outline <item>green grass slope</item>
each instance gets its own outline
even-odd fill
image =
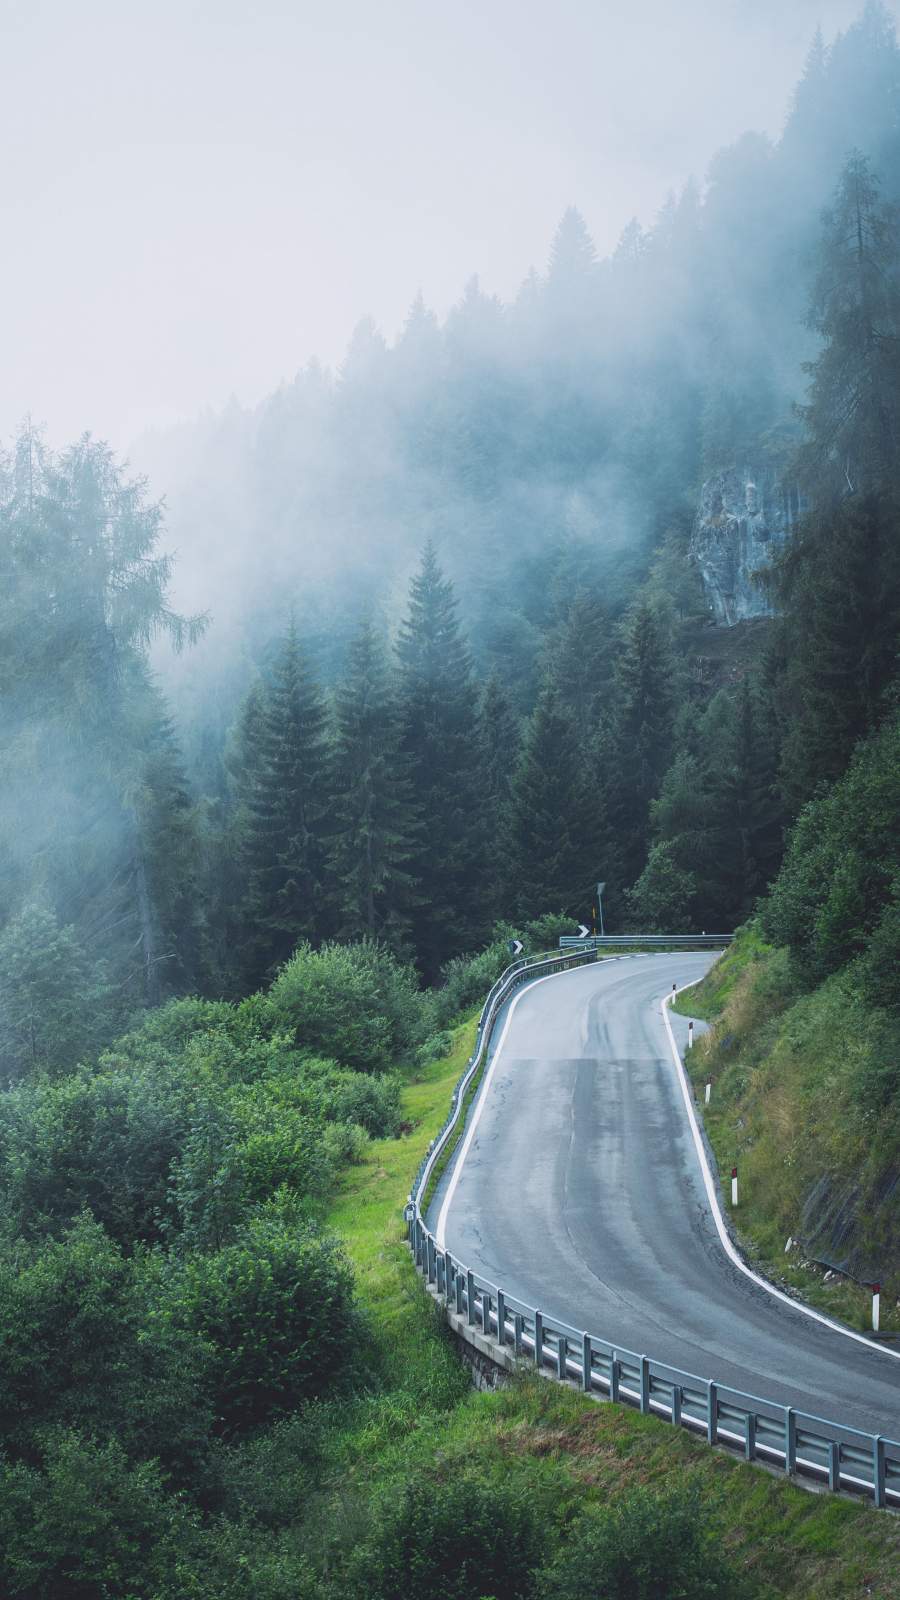
[[[678,1011],[707,1019],[713,1026],[686,1059],[720,1171],[739,1165],[741,1206],[733,1218],[748,1254],[774,1278],[857,1327],[870,1327],[871,1294],[863,1284],[877,1278],[882,1284],[882,1329],[900,1330],[896,1301],[900,1293],[900,1129],[896,1117],[872,1111],[864,1087],[877,1066],[881,1047],[880,1020],[863,1005],[845,973],[837,974],[810,993],[797,994],[789,974],[786,953],[766,945],[752,926],[745,930],[700,986],[679,996]],[[706,1079],[713,1081],[710,1106],[703,1105]],[[825,1280],[825,1272],[836,1268],[848,1275]],[[796,1241],[786,1254],[787,1238]]]

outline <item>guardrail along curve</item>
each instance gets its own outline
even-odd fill
[[[472,1344],[488,1341],[510,1365],[518,1358],[533,1363],[540,1374],[579,1385],[583,1391],[637,1407],[643,1414],[655,1414],[739,1453],[747,1460],[763,1460],[793,1476],[814,1478],[832,1490],[846,1489],[869,1497],[877,1508],[900,1504],[900,1441],[869,1434],[694,1375],[612,1344],[597,1335],[572,1328],[554,1316],[524,1304],[475,1274],[440,1247],[424,1220],[430,1178],[456,1128],[461,1125],[467,1093],[485,1063],[494,1025],[506,1002],[521,984],[599,960],[596,946],[514,963],[495,982],[481,1011],[473,1053],[454,1091],[446,1123],[428,1148],[413,1182],[405,1213],[411,1250],[426,1283],[441,1299],[458,1332]]]

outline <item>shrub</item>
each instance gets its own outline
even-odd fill
[[[62,1238],[26,1252],[21,1245],[8,1245],[0,1256],[0,1432],[7,1445],[29,1451],[46,1426],[59,1424],[116,1435],[122,1444],[162,1458],[178,1475],[187,1476],[204,1452],[210,1418],[205,1396],[206,1352],[201,1342],[163,1324],[151,1311],[156,1292],[154,1259],[127,1259],[91,1218],[84,1216]]]
[[[144,1600],[177,1594],[180,1557],[193,1533],[193,1518],[179,1497],[167,1493],[155,1463],[131,1464],[117,1441],[97,1443],[70,1431],[57,1431],[45,1441],[42,1466],[0,1463],[0,1591],[27,1600]]]
[[[364,1587],[375,1600],[472,1600],[472,1596],[490,1596],[492,1600],[523,1600],[533,1592],[532,1572],[540,1556],[541,1540],[532,1510],[522,1496],[503,1486],[490,1485],[476,1478],[462,1478],[446,1483],[412,1481],[395,1501],[382,1506],[361,1564]]]
[[[63,1079],[34,1078],[0,1098],[0,1172],[5,1210],[15,1231],[27,1237],[61,1233],[86,1207],[116,1241],[129,1249],[137,1240],[152,1241],[159,1237],[160,1220],[166,1206],[169,1171],[183,1136],[185,1120],[184,1098],[171,1072],[155,1067],[141,1072],[105,1070],[98,1073],[84,1066]]]
[[[365,1072],[381,1071],[406,1055],[420,1036],[420,1004],[413,973],[375,944],[365,943],[346,946],[333,944],[316,951],[304,943],[281,970],[269,992],[270,1026],[288,1031],[300,1046],[333,1055],[341,1064]]]
[[[457,1020],[461,1013],[482,1001],[510,961],[508,947],[504,941],[497,941],[472,956],[455,958],[442,967],[442,985],[429,996],[425,1009],[430,1031],[438,1032]]]
[[[292,1410],[302,1399],[324,1393],[350,1364],[359,1336],[350,1269],[335,1241],[321,1237],[310,1226],[298,1228],[272,1210],[254,1216],[234,1243],[208,1256],[192,1255],[172,1273],[166,1314],[174,1327],[194,1333],[212,1347],[212,1377],[221,1425],[226,1433],[238,1433]]]
[[[540,1600],[740,1600],[749,1590],[718,1544],[718,1532],[697,1492],[688,1489],[663,1498],[638,1489],[627,1494],[615,1507],[582,1516],[558,1557],[540,1574],[537,1587]]]

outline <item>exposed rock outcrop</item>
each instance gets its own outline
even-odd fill
[[[728,469],[714,474],[703,483],[689,554],[699,567],[710,608],[718,625],[731,627],[740,621],[772,615],[772,603],[761,577],[788,537],[805,504],[797,489],[785,489],[770,470],[758,472],[746,467]]]

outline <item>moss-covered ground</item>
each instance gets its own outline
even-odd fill
[[[836,1497],[814,1494],[716,1452],[656,1419],[592,1401],[553,1383],[526,1376],[495,1392],[476,1392],[418,1280],[403,1240],[402,1208],[421,1155],[445,1118],[450,1094],[473,1045],[473,1021],[456,1029],[454,1053],[424,1069],[405,1089],[405,1115],[413,1130],[401,1138],[374,1142],[362,1164],[348,1171],[329,1217],[351,1257],[373,1337],[370,1392],[331,1413],[323,1438],[317,1513],[326,1570],[364,1530],[374,1497],[395,1495],[401,1483],[417,1473],[442,1479],[467,1469],[522,1485],[557,1537],[592,1502],[611,1500],[640,1483],[661,1492],[692,1479],[720,1520],[724,1540],[738,1563],[754,1576],[762,1595],[841,1600],[857,1596],[900,1597],[900,1518]]]

